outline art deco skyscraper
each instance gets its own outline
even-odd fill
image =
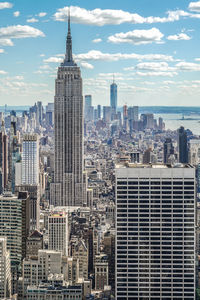
[[[55,84],[54,114],[55,120],[54,126],[55,132],[55,167],[54,182],[51,186],[51,204],[58,206],[83,206],[83,125],[83,107],[82,84],[81,72],[80,69],[74,61],[72,55],[72,40],[70,26],[70,15],[68,21],[68,31],[66,43],[66,50],[65,59],[58,69],[57,78]]]

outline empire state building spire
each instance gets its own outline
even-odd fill
[[[72,50],[72,40],[70,24],[70,9],[69,7],[68,14],[68,31],[66,41],[66,52],[64,62],[60,65],[65,66],[76,66],[75,62],[73,61]]]

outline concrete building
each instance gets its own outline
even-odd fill
[[[27,239],[26,244],[26,257],[37,256],[38,256],[38,251],[43,249],[43,235],[38,231],[36,230],[30,234]]]
[[[105,254],[101,254],[95,257],[95,290],[104,290],[104,287],[107,286],[108,286],[108,258]]]
[[[140,165],[128,164],[116,166],[116,276],[116,299],[195,299],[195,287],[196,283],[195,260],[196,251],[195,246],[195,211],[196,207],[195,190],[195,169],[189,165],[178,165],[174,167],[166,165]]]
[[[167,163],[169,163],[170,157],[172,155],[174,155],[174,148],[171,138],[166,138],[165,142],[164,143],[164,161],[165,165]]]
[[[7,192],[0,196],[0,236],[7,238],[7,248],[10,252],[11,267],[12,275],[12,289],[13,295],[16,291],[17,279],[20,269],[22,259],[26,256],[26,240],[28,236],[29,232],[29,221],[30,223],[29,214],[29,200],[28,196],[26,192],[22,193],[19,193],[18,197],[11,194]]]
[[[30,204],[29,202],[30,208],[30,231],[33,231],[39,229],[39,225],[40,207],[40,189],[39,185],[25,184],[27,185],[24,185],[16,186],[15,189],[16,192],[23,192],[27,191],[29,195],[30,200],[29,198]]]
[[[23,296],[26,297],[27,289],[28,286],[39,286],[40,281],[47,281],[50,274],[60,274],[62,273],[61,269],[62,263],[62,254],[60,251],[46,250],[39,250],[38,252],[38,256],[34,256],[30,258],[27,258],[23,260],[22,274],[23,280],[22,279],[23,285]]]
[[[88,250],[83,240],[79,240],[81,241],[75,241],[75,242],[72,246],[72,257],[76,259],[79,259],[79,276],[80,278],[84,278],[86,281],[88,278]]]
[[[39,148],[38,139],[36,134],[27,134],[23,136],[22,149],[22,180],[21,184],[24,185],[38,185],[39,183]]]
[[[6,187],[7,187],[8,181],[8,138],[5,132],[4,124],[4,120],[1,128],[2,130],[0,133],[0,167],[1,177],[0,188],[0,192],[1,194]]]
[[[7,249],[7,241],[6,237],[0,237],[0,299],[9,299],[7,298],[11,297],[11,271],[10,258],[10,254],[8,250]]]
[[[27,298],[30,300],[50,300],[48,299],[55,300],[70,300],[74,299],[79,300],[83,299],[83,294],[82,287],[81,285],[67,286],[55,285],[57,286],[49,286],[48,282],[46,285],[45,283],[38,286],[29,286],[27,290]]]
[[[178,131],[178,141],[179,157],[179,162],[182,163],[188,163],[188,146],[187,137],[187,133],[184,128],[184,127],[181,126]]]
[[[83,106],[82,85],[82,81],[80,69],[74,61],[72,55],[72,42],[70,26],[70,16],[68,22],[68,31],[66,43],[66,50],[65,59],[58,69],[56,83],[54,107],[55,123],[55,157],[54,182],[51,186],[51,204],[58,206],[82,206],[84,202],[83,195],[84,195],[83,172]]]
[[[57,250],[62,251],[62,255],[68,256],[68,242],[69,238],[68,221],[68,215],[66,212],[62,211],[54,211],[48,218],[48,230],[49,242],[48,247],[49,245],[49,250]]]

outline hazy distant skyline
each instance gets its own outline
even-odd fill
[[[14,0],[9,2],[0,2],[0,105],[32,105],[39,100],[45,103],[54,101],[54,87],[57,68],[63,58],[65,51],[65,39],[67,32],[67,25],[66,18],[69,4],[71,8],[71,16],[74,58],[82,70],[84,94],[93,94],[93,104],[109,105],[109,88],[114,72],[116,82],[118,86],[118,103],[120,107],[126,103],[130,105],[199,105],[200,89],[200,40],[199,36],[200,12],[200,1],[171,0],[167,2],[158,0],[129,0],[119,1],[104,0],[66,1],[60,0],[58,4],[54,1],[49,0],[37,1]]]

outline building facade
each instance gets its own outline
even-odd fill
[[[130,164],[126,166],[119,165],[116,169],[116,279],[116,299],[195,299],[195,200],[195,169],[189,165],[183,166],[178,165],[173,168],[166,165],[141,165],[141,166]]]
[[[11,271],[10,258],[10,254],[8,250],[7,249],[7,241],[6,237],[0,237],[0,299],[6,299],[10,297],[11,295]]]
[[[23,136],[22,151],[22,185],[35,185],[39,184],[39,148],[38,139],[36,134],[27,134]]]
[[[72,41],[70,27],[70,17],[68,23],[68,32],[66,44],[66,50],[65,59],[58,69],[57,77],[55,85],[55,89],[54,114],[55,118],[54,122],[55,138],[55,159],[54,182],[51,186],[51,203],[56,206],[82,206],[84,201],[83,198],[84,193],[83,174],[83,107],[82,84],[81,71],[74,61],[72,55]]]
[[[69,237],[68,226],[68,217],[67,213],[57,211],[59,212],[54,212],[49,216],[48,221],[49,244],[49,250],[57,250],[62,251],[62,254],[68,256],[68,241]]]

